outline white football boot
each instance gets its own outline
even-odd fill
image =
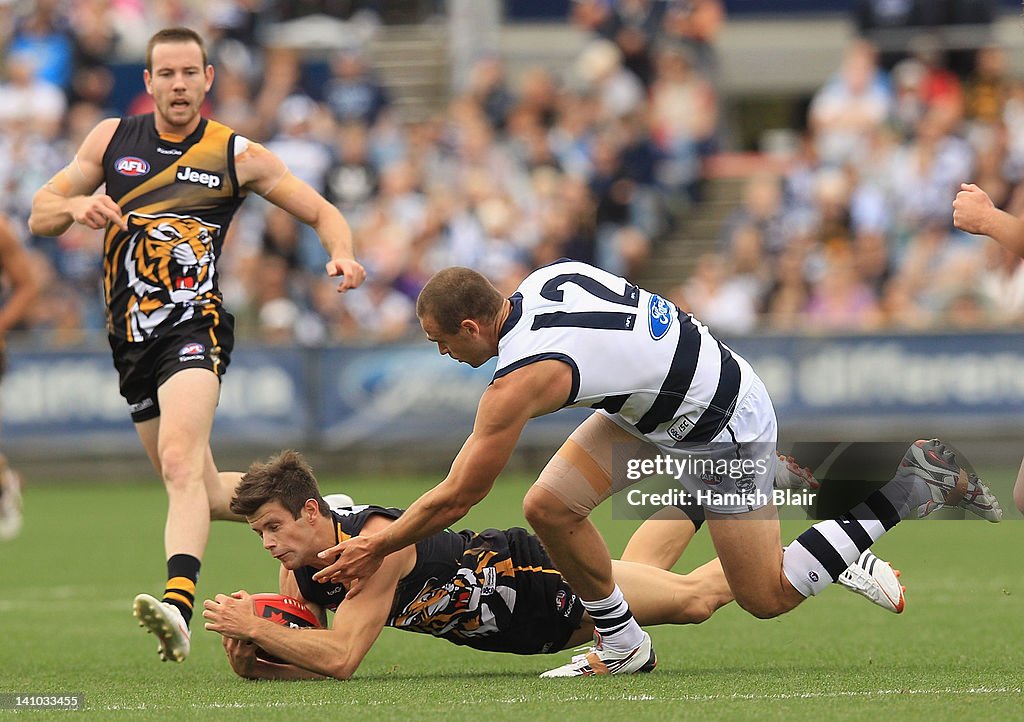
[[[1003,513],[996,498],[979,478],[963,469],[957,461],[954,452],[937,439],[914,441],[904,456],[897,471],[897,478],[918,480],[926,484],[932,498],[917,508],[918,518],[923,517],[943,507],[957,507],[965,509],[992,522],[1000,522]]]
[[[605,649],[599,635],[595,635],[595,646],[582,654],[573,656],[569,663],[543,673],[540,678],[551,678],[622,674],[647,673],[655,668],[657,661],[649,635],[644,631],[642,643],[627,653],[621,653]]]
[[[899,582],[900,572],[892,567],[891,564],[873,554],[870,549],[864,551],[857,560],[838,577],[837,583],[849,590],[865,597],[877,605],[888,611],[898,614],[903,612],[905,607],[904,588]]]
[[[0,476],[0,541],[11,540],[20,533],[23,522],[21,487],[20,477],[13,469],[7,468]]]
[[[162,661],[183,662],[190,653],[190,631],[179,609],[174,605],[160,601],[148,594],[140,594],[134,598],[133,613],[140,625],[156,636],[159,642],[157,651]]]

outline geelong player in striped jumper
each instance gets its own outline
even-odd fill
[[[442,353],[476,368],[497,355],[495,377],[480,400],[474,427],[445,480],[412,504],[401,518],[377,534],[347,540],[320,553],[327,558],[340,553],[340,558],[313,578],[344,582],[355,595],[386,555],[451,525],[485,496],[510,457],[528,420],[572,405],[599,409],[579,426],[543,470],[524,500],[524,514],[596,623],[596,647],[542,676],[562,677],[651,671],[657,661],[649,637],[637,624],[612,577],[609,550],[588,516],[599,503],[638,480],[627,473],[630,460],[665,456],[689,467],[707,469],[695,462],[736,464],[742,474],[699,472],[679,477],[684,489],[703,501],[706,521],[726,577],[739,605],[757,617],[768,618],[787,612],[838,579],[885,532],[903,518],[924,515],[944,505],[959,505],[996,522],[1002,513],[982,483],[964,472],[940,441],[920,441],[911,446],[892,481],[841,518],[815,524],[783,550],[777,511],[770,501],[776,462],[777,420],[766,389],[747,362],[715,338],[702,323],[665,300],[599,268],[566,259],[531,273],[510,298],[504,298],[481,274],[467,268],[448,268],[433,276],[418,297],[417,314],[424,332]]]

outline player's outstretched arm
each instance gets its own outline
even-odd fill
[[[1002,210],[995,207],[988,194],[975,184],[963,183],[953,203],[953,222],[956,227],[967,232],[988,236],[1018,255],[1024,257],[1024,220],[1017,218]]]
[[[43,236],[57,236],[62,234],[75,222],[94,229],[102,229],[110,222],[127,231],[127,222],[123,217],[119,206],[107,195],[93,193],[103,182],[102,157],[119,123],[118,119],[107,119],[98,124],[87,136],[72,162],[52,177],[33,197],[29,228],[33,234]]]
[[[509,459],[526,424],[531,418],[553,412],[565,404],[572,385],[572,375],[569,366],[561,361],[545,360],[528,365],[494,381],[483,394],[479,403],[473,430],[454,461],[447,478],[412,504],[400,518],[380,533],[351,539],[320,552],[322,559],[341,554],[336,561],[314,575],[314,580],[341,582],[349,588],[349,598],[359,593],[363,581],[372,574],[386,555],[446,528],[466,515],[471,508],[486,496]]]
[[[250,141],[248,146],[236,156],[236,169],[240,183],[285,210],[314,229],[329,256],[326,269],[329,276],[341,278],[337,291],[342,292],[359,287],[365,278],[365,270],[355,259],[351,229],[341,212],[306,183],[293,175],[279,157],[261,145]]]

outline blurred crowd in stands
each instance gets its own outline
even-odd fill
[[[313,232],[255,196],[246,202],[232,226],[217,264],[227,307],[236,315],[239,338],[275,343],[379,343],[416,336],[414,300],[423,283],[437,269],[453,264],[476,267],[509,293],[530,269],[563,256],[586,260],[631,277],[642,276],[666,242],[687,237],[687,220],[702,205],[707,161],[726,149],[715,39],[726,21],[722,0],[576,0],[568,21],[592,38],[564,74],[536,65],[510,78],[499,55],[476,58],[467,83],[436,113],[401,113],[374,66],[371,41],[379,31],[379,3],[223,0],[201,3],[182,0],[0,0],[0,209],[24,232],[45,288],[28,327],[35,338],[59,346],[102,336],[101,234],[76,226],[57,239],[29,237],[25,224],[33,192],[69,160],[87,132],[103,117],[150,110],[144,92],[124,108],[112,107],[115,63],[140,63],[146,39],[158,28],[182,23],[206,36],[217,75],[205,114],[268,146],[347,215],[369,275],[364,288],[340,298],[323,272],[324,255]],[[1024,177],[1024,87],[1009,73],[1004,50],[981,48],[968,75],[946,70],[941,49],[923,39],[890,69],[880,66],[876,49],[863,40],[852,43],[836,73],[810,100],[805,128],[792,129],[790,143],[747,180],[742,200],[729,216],[713,249],[699,252],[691,277],[661,291],[721,333],[965,329],[1017,324],[1024,316],[1024,273],[1019,262],[987,240],[953,232],[950,205],[961,180],[976,180],[1001,206],[1024,211],[1013,190]],[[295,46],[307,4],[328,15],[351,42],[318,55],[324,82],[308,82],[312,54]]]

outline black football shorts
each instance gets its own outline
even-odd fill
[[[130,342],[108,334],[115,367],[118,371],[120,392],[128,403],[132,421],[136,423],[158,417],[160,413],[157,394],[158,387],[178,371],[189,368],[204,368],[214,372],[220,379],[228,366],[234,342],[232,318],[224,312],[218,325],[207,323],[184,323],[156,338],[141,342]]]

